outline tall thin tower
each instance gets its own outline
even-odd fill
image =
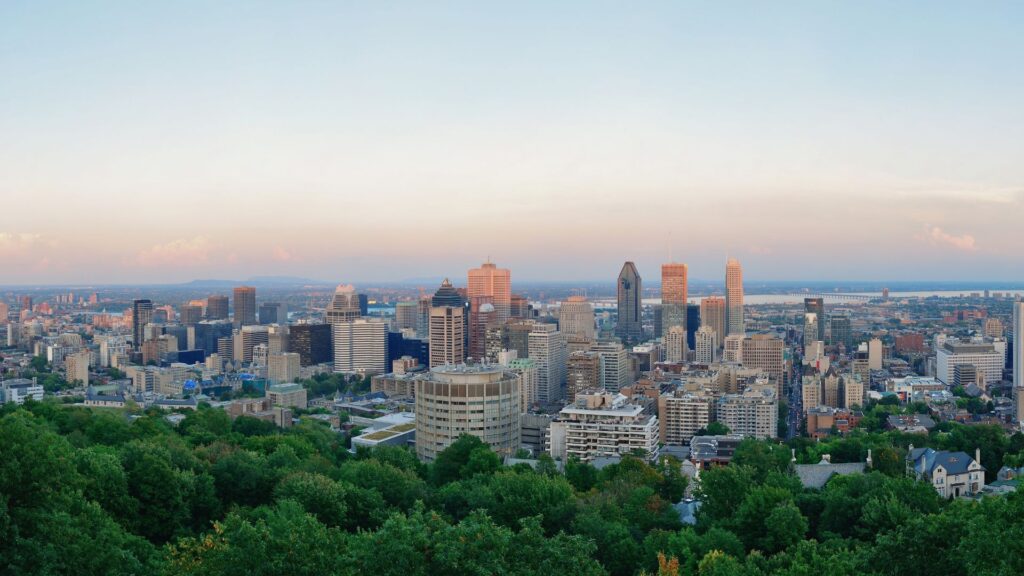
[[[1016,301],[1013,305],[1013,348],[1012,352],[1013,370],[1013,396],[1015,411],[1015,416],[1017,423],[1024,422],[1024,301]]]
[[[726,335],[744,335],[744,314],[742,269],[738,260],[730,257],[727,262],[726,271]]]
[[[625,342],[634,343],[642,340],[642,281],[634,263],[627,260],[623,266],[618,277],[617,290],[618,318],[616,329],[616,334]]]
[[[671,327],[676,326],[682,327],[685,331],[687,324],[687,303],[688,291],[687,282],[688,268],[686,264],[678,263],[663,264],[661,268],[662,280],[661,294],[662,306],[662,338],[667,337]]]

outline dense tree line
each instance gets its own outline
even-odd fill
[[[822,491],[804,489],[792,473],[790,446],[745,440],[731,466],[702,471],[700,486],[691,487],[673,459],[651,465],[631,456],[601,470],[572,460],[562,468],[548,457],[530,465],[503,466],[499,457],[474,437],[464,437],[427,466],[405,449],[389,447],[350,455],[344,437],[311,420],[284,431],[246,416],[230,421],[224,412],[203,406],[174,427],[156,410],[128,417],[120,412],[31,402],[0,409],[0,572],[14,574],[339,574],[425,575],[678,574],[685,575],[850,574],[1016,574],[1024,572],[1024,497],[988,498],[980,502],[942,502],[930,487],[902,475],[900,439],[870,432],[822,445],[852,459],[886,439],[897,460],[869,474],[833,478]],[[696,526],[684,526],[672,505],[693,487],[703,502]],[[935,442],[969,442],[985,435],[953,429],[935,433]],[[820,446],[795,444],[799,460],[814,460]],[[1001,445],[988,447],[1003,458],[1017,441],[1003,437]]]

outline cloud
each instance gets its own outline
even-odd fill
[[[178,239],[167,243],[155,245],[138,253],[135,257],[131,259],[130,263],[144,267],[187,266],[208,263],[210,251],[210,242],[204,237],[198,236],[191,239]]]
[[[282,262],[290,261],[292,257],[291,253],[286,250],[283,247],[277,246],[272,250],[272,256],[274,260]]]
[[[34,248],[42,243],[42,236],[38,234],[0,232],[0,256],[22,256],[27,254]]]
[[[969,234],[965,234],[958,236],[950,234],[937,226],[931,228],[928,237],[933,244],[949,246],[960,250],[969,251],[977,250],[975,238]]]

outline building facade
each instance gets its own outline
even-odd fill
[[[521,413],[520,380],[514,373],[497,366],[469,365],[436,367],[427,374],[417,377],[415,385],[416,435],[416,453],[421,460],[433,461],[437,455],[464,434],[476,436],[502,456],[512,456],[520,446],[520,417]]]

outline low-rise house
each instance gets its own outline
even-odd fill
[[[871,452],[869,449],[866,461],[849,463],[832,463],[830,455],[826,454],[817,464],[794,465],[794,471],[805,488],[822,489],[832,477],[838,475],[861,474],[870,470],[872,466]],[[793,458],[795,463],[795,450]]]
[[[889,415],[887,419],[887,427],[891,429],[906,433],[926,433],[936,426],[933,419],[929,416],[921,414],[910,414],[908,415]]]
[[[909,471],[918,479],[928,481],[943,498],[954,498],[975,496],[981,493],[985,486],[985,469],[980,463],[980,449],[976,449],[975,459],[963,452],[936,451],[930,448],[921,448],[915,449],[911,445],[907,458]]]

